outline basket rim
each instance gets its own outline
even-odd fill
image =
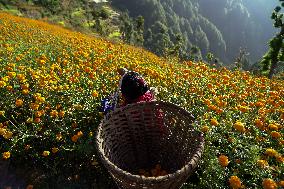
[[[153,177],[146,177],[142,175],[131,174],[131,173],[120,168],[112,162],[110,161],[108,157],[106,157],[101,145],[102,143],[101,135],[102,127],[104,121],[108,119],[105,116],[104,118],[99,125],[96,136],[96,146],[102,161],[108,165],[106,166],[108,166],[117,171],[124,174],[129,178],[133,180],[146,180],[150,182],[153,181],[160,181],[167,180],[170,178],[175,178],[183,173],[191,169],[189,168],[194,162],[198,162],[198,157],[197,159],[196,155],[199,151],[201,157],[201,154],[204,148],[205,138],[204,140],[204,135],[200,132],[198,137],[197,137],[200,142],[196,147],[196,150],[191,160],[185,164],[182,168],[177,170],[173,173],[168,174],[163,176]],[[192,116],[189,112],[173,103],[162,101],[153,101],[151,102],[141,102],[137,103],[129,104],[123,107],[118,108],[109,114],[110,118],[113,113],[114,113],[118,111],[122,111],[125,109],[131,108],[133,106],[137,106],[137,104],[164,104],[172,106],[179,109],[187,114],[192,117]]]

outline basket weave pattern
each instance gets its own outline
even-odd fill
[[[119,108],[112,112],[109,116],[104,118],[98,129],[97,138],[97,147],[103,163],[120,188],[129,189],[176,189],[180,188],[194,170],[201,155],[203,150],[204,140],[202,134],[194,130],[192,126],[194,119],[191,114],[177,106],[167,102],[156,101],[154,102],[146,102],[131,104],[125,107]],[[146,177],[138,175],[138,169],[149,169],[154,167],[159,163],[168,174],[164,176],[154,177]]]

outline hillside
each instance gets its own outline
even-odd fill
[[[240,48],[244,48],[250,54],[248,58],[253,63],[259,60],[263,55],[267,49],[266,43],[272,37],[274,32],[270,16],[274,8],[277,3],[260,0],[256,1],[230,0],[207,1],[207,0],[194,1],[180,0],[142,0],[137,2],[124,0],[113,0],[112,5],[122,10],[127,10],[132,17],[136,17],[141,14],[145,19],[145,47],[161,55],[161,51],[158,47],[165,49],[176,44],[177,35],[182,36],[182,45],[180,53],[185,53],[188,57],[192,47],[196,46],[200,48],[203,58],[206,59],[207,53],[211,52],[226,65],[232,64],[239,55]],[[163,35],[158,33],[163,27]]]
[[[206,145],[198,168],[182,188],[256,188],[283,187],[284,157],[284,82],[277,80],[270,80],[264,77],[257,77],[239,70],[231,71],[225,68],[217,69],[202,62],[195,62],[189,61],[179,62],[174,59],[169,60],[160,58],[152,53],[139,48],[120,43],[115,44],[105,40],[70,31],[48,23],[14,16],[4,13],[0,13],[0,142],[1,162],[10,162],[10,168],[21,169],[21,174],[15,176],[19,179],[24,180],[20,186],[25,189],[29,183],[37,188],[99,188],[108,189],[113,187],[113,182],[98,158],[95,147],[95,140],[96,130],[102,118],[101,114],[98,109],[101,99],[112,93],[117,88],[119,77],[116,72],[117,68],[124,67],[138,72],[143,75],[150,86],[157,87],[159,92],[157,99],[174,103],[189,111],[195,116],[196,120],[193,127],[205,134]],[[7,186],[18,187],[16,182],[6,179],[1,187]]]

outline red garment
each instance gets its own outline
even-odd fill
[[[152,93],[149,89],[145,94],[141,96],[136,99],[131,101],[132,100],[127,100],[124,96],[124,101],[122,105],[122,106],[126,106],[128,104],[140,102],[145,102],[143,101],[149,102],[154,100],[154,94],[152,94]]]

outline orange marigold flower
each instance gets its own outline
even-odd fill
[[[284,180],[283,180],[278,183],[278,184],[280,187],[284,187]]]
[[[277,187],[277,185],[275,181],[271,179],[266,178],[266,179],[263,180],[262,185],[264,189],[276,189]]]
[[[12,91],[13,87],[14,86],[9,85],[5,88],[9,91]]]
[[[278,154],[278,155],[275,156],[276,160],[280,163],[284,163],[284,157]]]
[[[281,134],[279,132],[273,131],[272,130],[271,135],[273,138],[280,138],[281,136]]]
[[[76,141],[80,138],[79,137],[78,135],[74,135],[75,136],[72,136],[71,140],[74,142],[78,142]]]
[[[229,162],[228,157],[224,155],[220,155],[218,158],[219,164],[223,167],[224,167],[228,166]]]
[[[59,117],[62,117],[60,118],[64,117],[65,113],[65,111],[61,111],[58,113]]]
[[[3,159],[7,159],[10,158],[10,154],[11,155],[9,151],[8,152],[4,152],[2,155]]]
[[[78,138],[79,137],[83,136],[83,132],[81,131],[80,130],[77,134]]]
[[[23,104],[23,100],[21,99],[17,99],[15,103],[17,107],[21,107]]]
[[[29,185],[25,188],[28,189],[33,189],[33,185]]]
[[[38,117],[34,119],[34,123],[40,123],[41,121],[42,120]]]
[[[229,180],[229,184],[231,188],[236,189],[242,188],[241,187],[241,183],[242,185],[240,178],[239,178],[236,176],[231,176]]]
[[[31,109],[33,110],[37,110],[39,108],[39,104],[35,103],[31,103],[30,106]]]

